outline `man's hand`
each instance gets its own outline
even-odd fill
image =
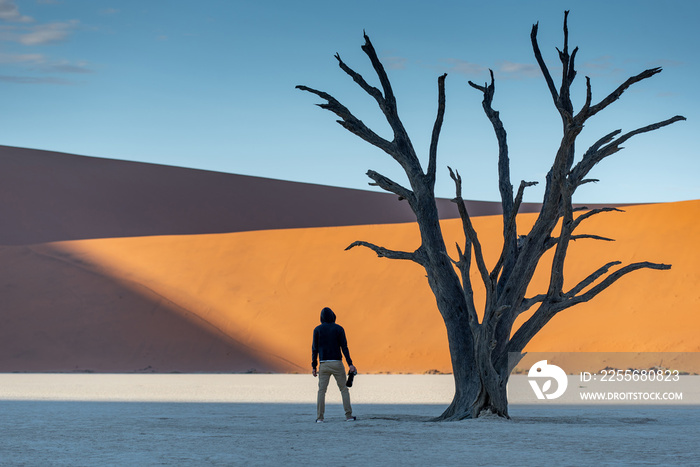
[[[315,378],[317,376],[317,372],[316,368],[313,368],[312,370],[312,374]]]
[[[356,367],[354,365],[350,365],[349,367],[349,371],[351,372],[355,372],[356,374],[357,370]]]

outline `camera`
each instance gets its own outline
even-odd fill
[[[347,379],[346,384],[347,387],[352,387],[354,380],[354,378],[357,373],[356,371],[350,371],[349,370]]]

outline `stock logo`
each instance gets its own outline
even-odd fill
[[[542,360],[533,364],[528,373],[529,382],[538,399],[555,399],[561,396],[566,390],[568,383],[567,375],[560,367],[547,363],[547,360]],[[552,391],[552,382],[556,381],[556,389]],[[540,387],[540,380],[542,384]]]

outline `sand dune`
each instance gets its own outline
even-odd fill
[[[414,219],[407,203],[399,203],[394,195],[381,193],[150,164],[97,158],[60,153],[0,146],[0,216],[3,220],[3,227],[0,231],[0,245],[22,245],[64,240],[162,235],[208,234],[271,229],[408,222]],[[474,215],[487,215],[499,212],[500,204],[486,201],[468,201]],[[446,218],[458,216],[456,209],[449,200],[438,200],[441,213]],[[528,204],[524,210],[536,210],[537,204]]]
[[[332,306],[347,330],[355,362],[363,372],[419,372],[450,369],[445,331],[421,269],[415,264],[379,259],[369,250],[343,251],[352,241],[361,239],[398,249],[417,248],[417,228],[387,207],[401,206],[393,196],[215,173],[0,147],[0,162],[4,165],[0,213],[9,219],[0,230],[0,256],[5,266],[0,273],[0,289],[4,294],[0,332],[0,371],[268,371],[305,372],[310,367],[310,337],[322,306]],[[688,202],[627,207],[625,212],[595,216],[586,223],[586,232],[617,238],[615,243],[580,241],[571,248],[565,275],[570,285],[612,259],[627,262],[647,260],[674,264],[671,271],[637,271],[619,281],[595,300],[566,311],[554,319],[527,349],[531,351],[697,352],[700,302],[698,260],[700,200]],[[490,263],[496,260],[501,227],[499,215],[474,219]],[[445,235],[457,242],[461,237],[459,220],[444,219]],[[544,273],[533,282],[533,294],[547,287]],[[522,232],[535,217],[526,213],[519,218]],[[85,192],[95,189],[94,199],[86,199]]]
[[[4,220],[0,233],[0,245],[24,245],[65,240],[163,235],[182,235],[224,233],[259,230],[411,222],[415,219],[406,202],[397,202],[396,196],[382,192],[373,192],[150,164],[115,160],[28,149],[0,146],[0,218]],[[500,203],[486,201],[465,201],[473,217],[500,213]],[[442,218],[458,217],[456,207],[448,199],[438,199],[438,205]],[[537,212],[539,203],[524,203],[520,212]]]
[[[287,365],[276,364],[258,351],[240,343],[148,288],[137,284],[124,285],[113,277],[105,277],[78,263],[66,263],[65,259],[45,248],[33,247],[7,247],[0,250],[0,257],[5,267],[0,270],[0,282],[3,286],[0,371],[114,371],[118,372],[149,371],[156,367],[160,371],[219,371],[227,366],[240,371],[259,367],[272,371],[286,369]]]

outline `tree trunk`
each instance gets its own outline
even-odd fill
[[[483,332],[481,327],[475,340],[469,331],[469,326],[457,319],[445,319],[452,364],[455,387],[455,393],[450,406],[435,420],[459,420],[478,417],[486,411],[508,419],[507,398],[506,388],[509,374],[507,364],[500,371],[495,368],[491,360],[491,352],[489,341],[482,337]]]

